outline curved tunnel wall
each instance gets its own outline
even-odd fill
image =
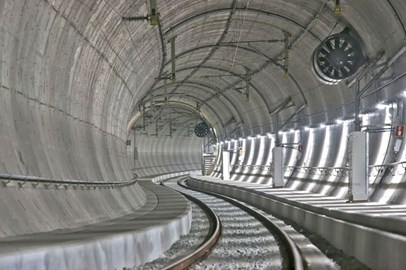
[[[162,136],[164,137],[157,138],[140,135],[137,138],[136,144],[138,152],[138,156],[134,163],[134,167],[135,173],[139,176],[153,176],[177,172],[199,170],[201,170],[202,139],[193,135],[186,137],[173,137],[173,138]]]
[[[123,68],[119,63],[115,63],[115,53],[105,44],[98,44],[91,38],[92,34],[101,32],[90,23],[91,16],[85,16],[86,6],[78,13],[69,13],[73,6],[64,2],[51,3],[42,1],[0,1],[0,8],[0,159],[0,173],[4,173],[51,178],[73,179],[85,181],[99,181],[118,182],[131,180],[131,161],[127,156],[125,131],[127,118],[133,99],[131,92],[118,71]],[[29,185],[19,186],[9,185],[0,187],[0,211],[2,218],[0,229],[0,236],[6,236],[75,227],[108,219],[123,215],[143,205],[146,199],[143,190],[136,184],[122,189],[82,190],[78,189],[60,190],[53,188],[47,189],[40,187],[34,188]]]
[[[349,119],[306,129],[281,132],[279,136],[284,149],[284,158],[286,187],[342,198],[347,198],[348,186],[348,136],[354,129],[354,120]],[[393,127],[400,123],[404,123],[405,115],[405,98],[400,94],[404,93],[398,90],[398,95],[393,97],[380,109],[372,109],[362,114],[362,124],[369,132],[370,190],[370,200],[396,204],[406,204],[404,193],[406,181],[405,172],[405,165],[395,163],[405,161],[405,139],[394,136]],[[272,185],[272,149],[275,142],[275,135],[270,134],[253,137],[243,138],[217,143],[218,155],[216,166],[212,176],[222,177],[221,149],[231,150],[231,180],[267,184]],[[298,151],[299,145],[303,145],[303,151]],[[379,166],[392,163],[396,164],[388,166]],[[240,147],[242,152],[237,151]]]
[[[139,102],[157,78],[160,62],[165,62],[161,49],[161,38],[157,29],[144,25],[122,23],[122,16],[148,13],[147,1],[51,1],[47,0],[19,1],[0,1],[0,172],[56,178],[104,181],[124,181],[132,178],[131,169],[136,168],[141,176],[199,168],[200,143],[192,140],[174,140],[138,141],[140,154],[135,167],[127,145],[127,123]],[[305,6],[297,0],[251,2],[249,10],[243,1],[196,1],[188,3],[181,1],[160,1],[161,18],[164,23],[165,40],[177,34],[177,55],[206,44],[209,50],[192,51],[177,62],[179,68],[192,68],[196,74],[193,78],[194,83],[206,83],[211,92],[196,90],[193,96],[211,102],[201,108],[222,137],[233,132],[246,135],[272,131],[272,125],[268,112],[278,107],[284,99],[291,97],[298,108],[308,98],[307,114],[298,117],[305,124],[319,123],[353,111],[353,90],[342,83],[333,88],[321,85],[309,71],[311,51],[332,31],[335,20],[332,1],[308,1]],[[342,27],[349,24],[360,34],[366,45],[366,54],[373,59],[381,49],[385,49],[385,58],[393,55],[404,42],[403,16],[397,19],[387,1],[362,1],[348,3]],[[227,57],[229,50],[219,49],[217,42],[234,40],[230,33],[237,33],[244,17],[244,10],[248,10],[247,21],[249,30],[244,38],[253,39],[266,35],[282,37],[282,30],[290,31],[295,42],[291,49],[290,80],[283,79],[283,70],[272,65],[268,58],[278,59],[284,44],[272,48],[260,47],[267,55],[243,53],[231,62]],[[10,217],[24,216],[24,205],[37,204],[33,213],[51,212],[47,230],[81,225],[69,224],[59,211],[52,210],[52,204],[65,208],[79,196],[79,191],[65,193],[66,200],[45,191],[35,192],[27,187],[0,187],[5,193],[10,188],[16,189],[19,195],[1,196],[0,210]],[[302,140],[330,142],[328,149],[305,147],[303,154],[286,148],[286,164],[304,166],[342,166],[346,164],[343,142],[338,152],[333,148],[344,135],[341,128],[320,129],[303,132]],[[236,168],[233,180],[270,183],[269,172],[259,166],[270,162],[274,140],[260,137],[261,143],[244,141],[244,159],[240,162],[254,167]],[[340,171],[335,175],[313,175],[305,172],[286,172],[290,178],[288,185],[319,193],[345,196],[347,176]],[[398,194],[396,190],[403,187],[404,181],[401,165],[389,170],[374,169],[371,174],[375,173],[372,200],[404,203],[406,195]],[[202,63],[228,70],[233,62],[233,72],[244,75],[246,67],[257,70],[251,81],[258,93],[251,92],[251,104],[230,88],[231,80],[212,79],[209,84],[204,76],[212,74],[197,68]],[[102,219],[125,213],[129,209],[134,209],[145,203],[143,191],[136,185],[126,195],[124,191],[83,192],[83,196],[94,202],[100,196],[113,203]],[[378,135],[372,138],[371,161],[377,164],[394,160],[405,160],[403,143],[397,156],[391,154],[396,140]],[[404,89],[404,81],[399,80],[396,85],[368,96],[362,101],[365,108],[381,100],[389,99]],[[98,220],[99,210],[96,204],[75,219],[90,223]],[[282,142],[287,143],[297,140],[299,134],[283,134]],[[404,59],[392,69],[401,72],[406,65]],[[32,232],[23,229],[11,232],[4,229],[6,235]],[[286,120],[295,107],[281,113],[281,119]],[[405,5],[397,1],[395,5],[400,11]],[[32,217],[27,215],[18,222],[24,223]],[[293,76],[300,84],[301,90],[292,81]],[[124,205],[114,202],[124,197]],[[189,100],[190,105],[196,106],[194,100]],[[220,97],[214,93],[222,90]],[[153,148],[156,154],[148,154]],[[79,203],[85,208],[88,203]],[[233,157],[233,164],[239,160]],[[11,199],[20,196],[17,201]]]

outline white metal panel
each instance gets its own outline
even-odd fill
[[[350,180],[349,199],[355,201],[363,201],[368,200],[368,192],[369,186],[368,175],[368,165],[369,161],[368,156],[368,133],[363,131],[353,132],[349,137],[350,141],[349,145],[350,169],[351,167]]]
[[[223,180],[230,180],[230,153],[227,151],[223,151]]]
[[[284,185],[284,173],[283,154],[283,147],[275,147],[273,150],[273,158],[274,156],[273,163],[273,183],[274,187],[283,187]]]

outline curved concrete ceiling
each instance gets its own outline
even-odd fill
[[[398,1],[384,1],[372,4],[366,1],[349,2],[341,1],[343,13],[339,16],[334,15],[335,1],[200,1],[195,3],[191,1],[172,1],[158,2],[160,23],[158,27],[151,27],[145,21],[125,22],[132,31],[138,26],[137,33],[133,35],[134,44],[126,42],[128,57],[144,67],[145,58],[155,61],[155,67],[149,67],[148,75],[155,72],[155,78],[148,77],[138,82],[141,99],[134,101],[133,113],[137,108],[138,104],[149,97],[151,93],[163,88],[163,80],[153,80],[163,75],[156,68],[161,65],[163,71],[170,73],[171,60],[169,44],[164,47],[166,53],[162,54],[160,46],[176,36],[176,85],[170,85],[167,90],[170,98],[172,93],[181,92],[190,94],[190,104],[203,101],[198,107],[204,112],[204,106],[208,105],[219,114],[223,116],[222,120],[207,117],[221,135],[228,118],[235,117],[242,123],[245,134],[249,135],[255,129],[271,132],[271,128],[260,129],[274,122],[269,113],[287,98],[291,98],[294,105],[279,114],[282,122],[288,119],[294,111],[304,105],[306,106],[300,115],[319,115],[324,112],[324,122],[339,115],[327,115],[329,110],[354,102],[354,89],[343,82],[334,86],[321,84],[310,68],[311,54],[320,42],[331,34],[340,32],[344,27],[349,26],[359,35],[364,43],[364,52],[368,59],[375,59],[381,50],[386,51],[382,61],[390,57],[403,46],[405,33],[400,11],[404,8]],[[290,33],[289,56],[289,77],[284,76],[284,32]],[[247,79],[253,89],[251,95],[256,96],[248,102],[233,89],[241,88]],[[126,10],[120,4],[111,18],[113,22],[115,17],[140,15],[143,11]],[[156,49],[148,54],[140,54],[138,59],[131,58],[130,54],[135,55],[141,51],[147,51],[141,45],[145,36],[152,37],[148,40]],[[209,89],[198,91],[186,86],[191,83],[205,84]],[[376,19],[376,12],[391,15],[386,19]],[[214,98],[220,94],[225,103],[218,103]],[[303,124],[311,123],[318,120],[310,117]],[[235,74],[235,76],[217,76],[222,74]],[[232,107],[227,105],[228,101],[232,102]],[[216,71],[206,67],[216,67]],[[387,28],[392,30],[389,35]],[[162,38],[163,42],[156,41]]]
[[[164,113],[178,117],[177,106],[192,119],[199,117],[211,125],[220,139],[275,131],[277,114],[280,123],[290,127],[329,121],[337,117],[351,115],[354,111],[355,85],[348,80],[335,85],[323,85],[311,70],[311,55],[320,42],[330,35],[341,31],[348,26],[358,34],[364,45],[364,53],[368,61],[359,71],[361,87],[369,87],[362,104],[363,109],[404,89],[386,87],[388,81],[372,80],[376,74],[393,81],[401,75],[395,68],[404,69],[405,64],[393,58],[405,45],[406,4],[399,0],[370,1],[366,0],[351,1],[341,0],[342,14],[338,17],[334,12],[336,0],[274,0],[270,1],[230,0],[209,0],[201,1],[179,0],[158,1],[159,20],[157,26],[151,26],[149,21],[123,21],[123,17],[144,16],[149,13],[149,0],[54,0],[14,1],[9,0],[0,2],[1,19],[1,75],[3,123],[7,123],[7,130],[2,132],[5,150],[2,157],[4,170],[24,174],[65,176],[77,179],[114,178],[122,179],[130,177],[121,170],[128,167],[126,141],[131,135],[132,126],[140,124],[143,104],[167,97],[169,101]],[[175,36],[176,84],[167,81],[166,95],[163,77],[171,74],[171,45],[167,42]],[[47,157],[49,163],[57,159],[60,168],[55,170],[49,165],[24,162],[37,159],[38,152]],[[92,173],[78,166],[87,156],[95,156]],[[69,152],[67,157],[59,153],[46,154],[52,149],[64,149],[71,144],[78,152]],[[45,142],[51,145],[50,149],[36,149]],[[289,48],[289,65],[285,61],[286,44]],[[386,67],[380,75],[379,67]],[[110,157],[113,152],[120,158]],[[287,34],[291,38],[285,45]],[[149,105],[148,110],[158,111]],[[183,110],[185,106],[195,111]]]
[[[353,117],[356,85],[367,91],[361,101],[361,109],[368,110],[378,102],[392,99],[406,88],[406,67],[406,0],[341,0],[342,15],[334,15],[335,0],[158,0],[159,22],[156,27],[145,21],[127,21],[122,17],[145,16],[149,11],[149,0],[1,0],[0,7],[0,174],[5,175],[34,176],[50,179],[115,182],[128,181],[134,177],[131,170],[141,176],[158,175],[201,168],[201,151],[214,141],[192,137],[194,126],[202,120],[213,126],[217,140],[224,140],[239,136],[244,137],[276,131],[276,121],[288,128],[327,122],[339,117]],[[137,183],[128,191],[98,190],[87,193],[80,190],[49,190],[9,183],[1,186],[0,213],[7,215],[0,229],[0,235],[7,236],[75,227],[101,220],[99,215],[106,210],[106,219],[117,217],[146,203],[146,194]],[[341,32],[347,25],[360,36],[367,61],[353,78],[334,85],[323,85],[311,70],[311,56],[316,47],[329,35]],[[349,127],[329,127],[312,132],[286,132],[281,135],[281,142],[296,142],[300,140],[307,144],[304,158],[297,160],[298,154],[288,153],[288,164],[303,166],[346,166],[345,150]],[[256,145],[253,140],[240,140],[247,151],[246,165],[269,164],[275,141],[270,134],[268,139],[258,136]],[[392,146],[396,140],[388,135],[375,134],[371,140],[373,165],[394,161]],[[171,44],[166,43],[175,36],[176,85],[167,80],[166,92],[163,77],[171,74]],[[403,123],[404,100],[396,100],[387,111],[399,104],[391,124]],[[374,116],[364,116],[364,121],[373,126],[386,122],[386,113]],[[404,203],[406,197],[395,192],[387,198],[387,202]],[[404,181],[394,180],[395,189],[389,179],[385,184],[389,191],[403,188]],[[286,33],[290,35],[288,68],[285,61]],[[231,147],[239,147],[237,141],[227,143]],[[397,159],[404,160],[403,153]]]

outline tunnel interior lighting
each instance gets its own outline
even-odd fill
[[[336,124],[340,124],[344,123],[344,120],[340,119],[336,119],[335,123],[336,121]]]
[[[325,128],[327,126],[324,124],[320,124],[319,127],[321,128]]]
[[[381,110],[383,110],[387,108],[389,106],[383,103],[379,103],[376,105],[376,109]]]
[[[306,127],[305,125],[304,130],[307,131],[311,130],[311,128],[307,126]]]
[[[256,165],[260,165],[262,164],[265,151],[265,139],[264,141],[263,136],[260,136],[261,139],[260,140],[259,149],[255,164]]]

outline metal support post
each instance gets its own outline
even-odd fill
[[[171,38],[169,42],[170,42],[171,46],[171,69],[172,73],[171,74],[171,78],[172,84],[175,84],[176,82],[176,61],[175,46],[175,42],[176,36],[172,38]]]
[[[355,108],[355,122],[354,131],[361,131],[361,122],[359,118],[360,110],[360,102],[361,98],[360,87],[360,83],[359,79],[356,83],[356,91]]]
[[[223,150],[223,180],[230,180],[230,152],[227,150]]]
[[[283,147],[274,147],[273,152],[273,186],[276,187],[283,187],[284,185],[284,176],[283,151]]]
[[[364,131],[357,131],[350,134],[349,139],[349,154],[348,152],[350,166],[349,185],[349,202],[358,201],[368,201],[369,181],[369,165],[368,152],[369,140],[368,133]]]

